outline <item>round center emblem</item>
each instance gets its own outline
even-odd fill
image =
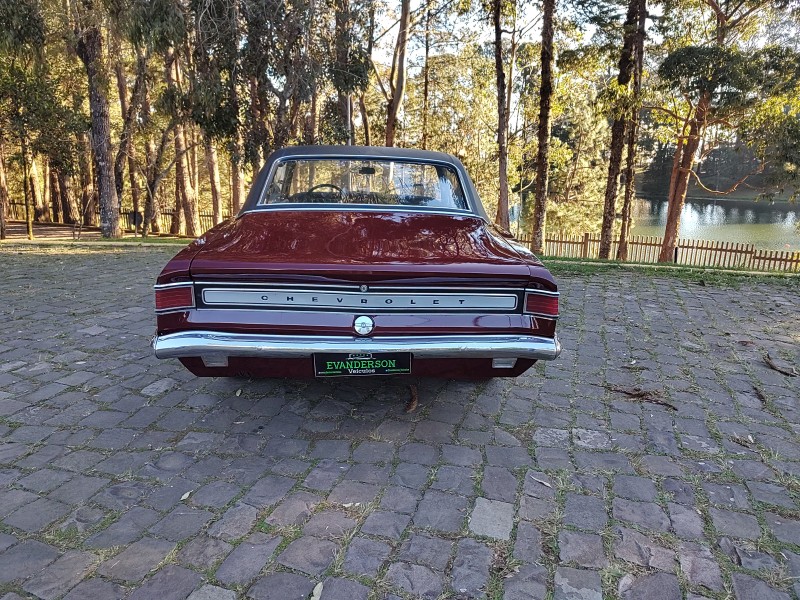
[[[359,288],[360,292],[365,293],[369,290],[368,286],[366,284],[362,284]]]
[[[354,324],[354,329],[357,334],[362,336],[367,335],[373,331],[374,325],[374,321],[370,317],[366,316],[360,316],[355,319]]]

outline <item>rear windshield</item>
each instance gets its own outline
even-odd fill
[[[468,205],[456,171],[447,165],[389,160],[375,160],[332,158],[315,159],[289,159],[281,161],[274,170],[265,195],[259,202],[260,206],[284,203],[308,203],[407,206],[468,210]]]

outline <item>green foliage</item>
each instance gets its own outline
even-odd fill
[[[45,25],[39,3],[34,0],[0,0],[0,51],[12,55],[24,51],[30,51],[35,52],[41,50],[45,39]]]

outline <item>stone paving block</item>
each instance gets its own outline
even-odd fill
[[[540,560],[542,551],[541,542],[541,533],[533,524],[526,522],[520,522],[517,526],[515,542],[513,552],[513,557],[526,562],[537,562]]]
[[[728,508],[741,510],[742,509],[748,509],[750,505],[747,495],[747,491],[744,486],[737,484],[719,484],[711,482],[704,482],[702,486],[706,493],[711,503]]]
[[[403,513],[410,514],[415,512],[418,503],[423,494],[418,490],[401,486],[388,486],[384,492],[380,505],[382,509]]]
[[[196,491],[192,493],[190,497],[192,504],[203,507],[216,508],[221,508],[230,502],[241,490],[237,485],[222,481],[214,481],[201,487]]]
[[[223,514],[221,519],[212,524],[208,531],[209,535],[230,541],[238,539],[250,532],[258,518],[258,510],[254,507],[244,503],[240,502],[230,508]]]
[[[503,600],[545,600],[547,593],[547,584],[548,576],[547,571],[542,565],[524,565],[503,582],[504,591]]]
[[[370,590],[366,585],[348,579],[328,577],[323,583],[322,591],[320,596],[320,600],[367,600]]]
[[[762,600],[790,600],[790,595],[785,592],[777,590],[763,581],[741,573],[735,573],[731,576],[733,587],[734,597],[738,600],[751,600],[755,599]]]
[[[97,557],[90,553],[74,550],[64,553],[60,558],[24,584],[23,589],[27,592],[43,600],[56,600],[78,584],[98,561]]]
[[[202,576],[192,571],[176,565],[167,565],[162,568],[129,596],[128,600],[185,600],[189,595],[202,581]]]
[[[260,532],[256,532],[244,540],[232,551],[216,570],[215,577],[221,584],[232,587],[244,585],[255,578],[270,558],[283,538],[276,536],[270,536]]]
[[[492,550],[485,544],[469,538],[465,538],[458,541],[456,554],[451,571],[451,587],[458,594],[464,594],[468,597],[481,597],[486,590],[489,580],[492,557]]]
[[[513,503],[517,493],[518,481],[514,474],[506,468],[487,466],[484,470],[481,486],[482,495],[489,499]]]
[[[701,539],[704,534],[704,527],[703,522],[696,508],[673,503],[667,504],[672,529],[675,534],[684,539]]]
[[[102,598],[104,600],[123,600],[129,594],[127,589],[115,583],[99,578],[91,578],[85,580],[72,589],[62,600],[98,600]]]
[[[646,536],[634,530],[628,528],[617,526],[614,530],[615,541],[614,546],[615,555],[620,559],[643,566],[665,571],[675,572],[675,552],[659,545],[651,540]]]
[[[562,563],[575,563],[583,567],[598,569],[605,568],[608,564],[608,560],[605,556],[603,541],[599,535],[568,530],[564,530],[559,533],[559,558]]]
[[[340,539],[356,527],[356,521],[340,511],[330,510],[326,510],[317,513],[308,521],[303,529],[303,534],[329,539]]]
[[[0,555],[0,584],[5,584],[17,581],[21,581],[41,571],[58,557],[59,553],[55,548],[35,540],[26,540],[12,547]]]
[[[424,495],[413,518],[414,524],[418,527],[450,532],[457,532],[461,530],[467,509],[467,501],[464,497],[429,489]]]
[[[313,581],[303,576],[292,573],[272,573],[258,580],[247,592],[247,597],[253,600],[306,600],[315,586]]]
[[[723,591],[724,585],[720,569],[710,549],[697,543],[688,542],[680,545],[678,552],[681,570],[692,585],[704,587],[712,591],[719,592]]]
[[[279,503],[266,520],[268,524],[276,526],[297,525],[303,523],[312,513],[316,505],[323,500],[320,496],[302,491],[287,496],[280,504]]]
[[[268,475],[257,482],[245,495],[242,500],[247,503],[258,508],[266,508],[276,504],[297,482],[293,479],[276,475]]]
[[[769,554],[756,550],[752,544],[748,542],[736,542],[726,537],[722,537],[718,543],[719,547],[731,560],[735,564],[754,571],[763,570],[770,570],[778,567],[778,562]],[[793,570],[793,562],[792,558],[793,554],[787,550],[783,550],[781,553],[788,558],[790,573],[794,578],[800,575],[800,569]]]
[[[40,498],[32,502],[21,507],[3,519],[5,524],[29,533],[40,531],[55,521],[65,516],[71,511],[68,505],[46,498]]]
[[[630,575],[623,577],[619,584],[619,592],[620,600],[679,600],[683,597],[676,575],[661,572],[634,577]]]
[[[383,563],[389,556],[391,549],[389,545],[382,542],[372,540],[367,538],[355,537],[348,546],[343,564],[343,570],[350,573],[374,578],[378,572]]]
[[[124,549],[121,553],[104,561],[96,571],[101,575],[118,580],[129,581],[137,581],[143,578],[154,568],[161,563],[164,559],[175,547],[174,543],[158,539],[145,537]]]
[[[277,559],[280,564],[313,576],[320,576],[332,563],[339,546],[330,541],[310,536],[304,536],[290,543]]]
[[[140,537],[144,530],[158,520],[159,514],[153,510],[137,506],[122,514],[119,520],[102,530],[89,537],[86,541],[86,545],[93,548],[106,548],[130,543]]]
[[[637,501],[650,502],[655,501],[657,493],[656,487],[652,480],[642,477],[623,475],[618,475],[614,477],[613,490],[614,495],[624,498]]]
[[[180,562],[185,565],[200,570],[204,570],[211,569],[214,565],[220,561],[233,549],[232,545],[225,541],[216,538],[200,535],[191,540],[184,546],[180,550],[177,557]]]
[[[432,600],[438,597],[443,588],[442,576],[425,566],[399,562],[391,564],[386,574],[386,581],[390,584],[401,589],[415,598]]]
[[[360,532],[379,537],[383,537],[399,539],[411,520],[411,516],[404,514],[385,511],[374,511],[366,519],[361,528]]]
[[[759,538],[761,534],[761,529],[756,518],[749,514],[738,512],[719,509],[712,507],[708,510],[715,528],[720,535],[727,535],[736,538],[749,539],[754,540]]]
[[[475,472],[472,468],[446,465],[440,467],[436,472],[436,476],[430,488],[449,492],[465,496],[473,494],[475,486]]]
[[[400,561],[413,563],[427,566],[440,572],[444,570],[448,563],[450,558],[453,541],[443,539],[423,534],[419,534],[413,533],[407,540],[403,542],[397,555]]]
[[[605,504],[601,499],[591,496],[567,493],[563,521],[564,523],[579,528],[596,531],[605,527],[608,520]]]
[[[614,518],[618,520],[623,520],[647,528],[660,531],[666,530],[670,523],[669,519],[662,508],[653,502],[638,502],[616,497],[612,500],[612,513]]]
[[[213,517],[213,513],[205,510],[194,509],[186,506],[179,506],[174,509],[166,516],[148,530],[154,535],[174,541],[180,541],[189,538],[202,529]]]
[[[571,600],[579,598],[582,600],[602,600],[602,585],[599,572],[562,566],[556,569],[554,580],[555,589],[554,600]]]
[[[204,586],[194,591],[186,600],[236,600],[237,596],[235,591],[211,585],[204,585]]]
[[[338,484],[327,497],[329,502],[341,504],[352,504],[356,503],[364,505],[370,503],[377,497],[380,492],[380,488],[378,485],[346,480]]]

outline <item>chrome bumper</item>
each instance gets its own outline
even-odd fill
[[[535,336],[511,335],[371,337],[262,335],[205,331],[189,331],[156,336],[153,341],[153,347],[157,358],[204,357],[304,358],[316,353],[353,353],[412,352],[416,358],[506,358],[553,360],[561,353],[561,346],[557,339]]]

